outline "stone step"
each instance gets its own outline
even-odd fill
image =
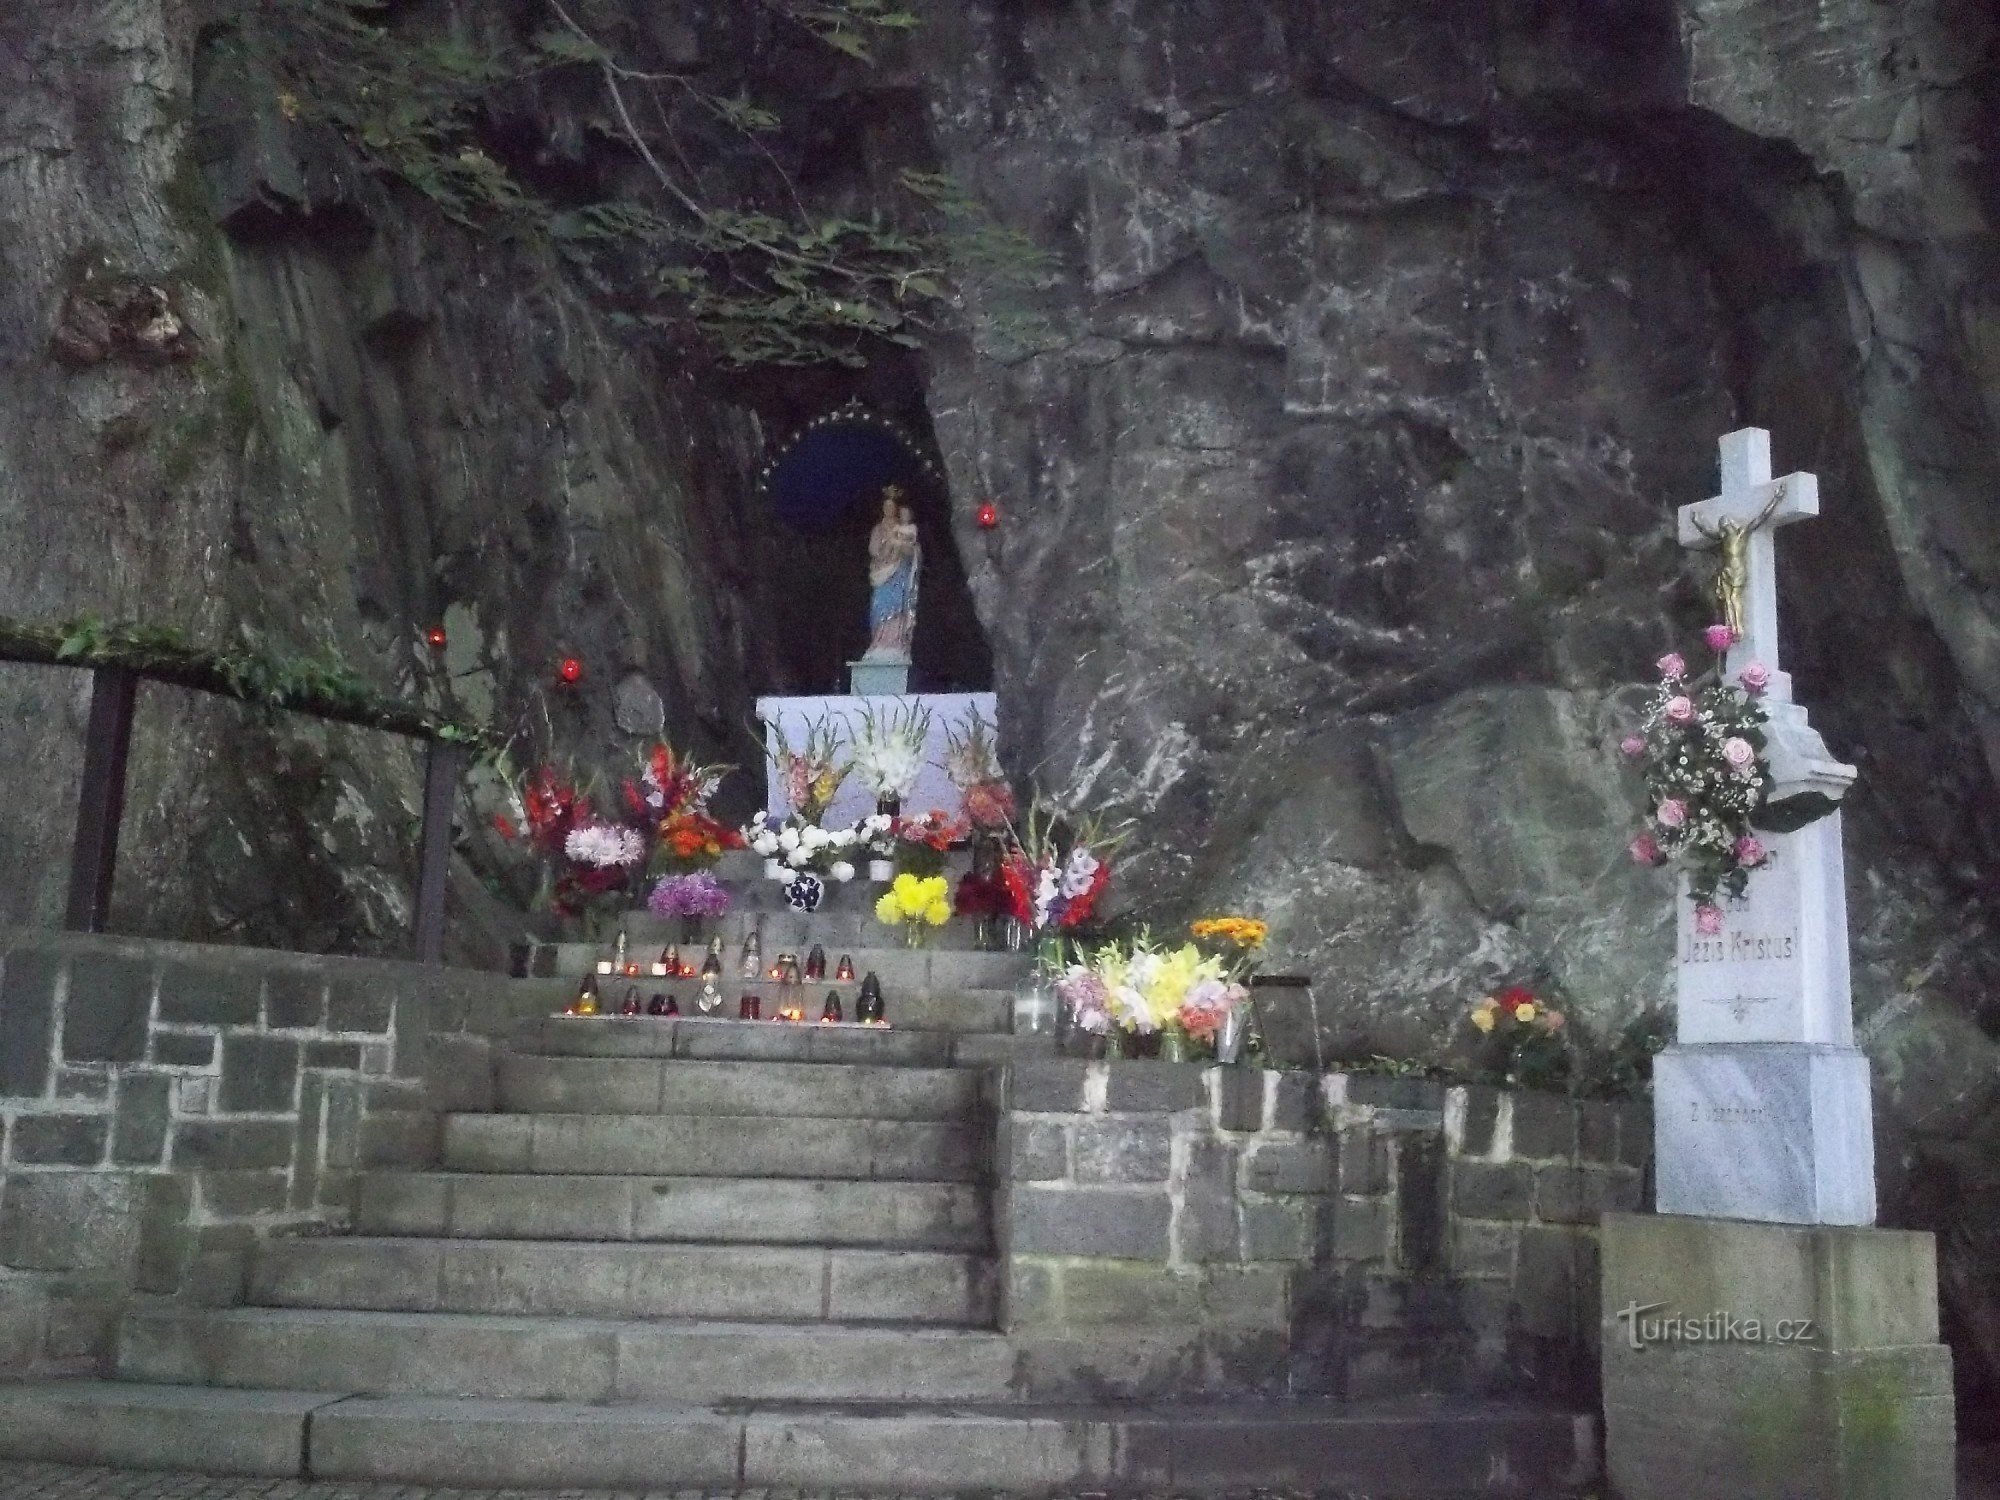
[[[711,871],[718,880],[735,891],[762,882],[775,886],[776,882],[768,882],[764,875],[765,858],[747,850],[735,850],[724,853]],[[953,884],[972,867],[970,849],[963,846],[946,851],[943,858],[944,873]],[[865,879],[858,878],[850,884],[857,889],[871,888]],[[852,861],[865,876],[865,858]]]
[[[1138,1492],[1209,1495],[1248,1491],[1349,1492],[1378,1496],[1549,1497],[1587,1487],[1598,1473],[1594,1419],[1557,1410],[1479,1403],[1402,1402],[1358,1405],[1080,1407],[926,1405],[886,1410],[809,1406],[749,1410],[227,1390],[77,1381],[0,1387],[0,1457],[78,1464],[481,1489],[770,1490],[881,1494]]]
[[[857,979],[875,973],[893,1004],[899,992],[944,994],[966,989],[1011,991],[1033,971],[1032,954],[961,950],[827,944],[827,975],[834,975],[843,956],[851,960]],[[766,941],[762,946],[762,974],[765,978],[781,952],[792,952],[803,967],[811,945]],[[724,955],[721,987],[731,994],[742,980],[738,946],[730,945]],[[628,960],[644,970],[659,956],[661,945],[650,943],[628,949]],[[695,952],[690,961],[699,964],[703,955]],[[830,981],[820,982],[821,992]],[[542,980],[545,985],[562,981]],[[643,972],[640,979],[651,982]]]
[[[700,948],[716,935],[723,937],[732,958],[747,935],[755,931],[767,956],[788,949],[803,957],[815,943],[825,947],[831,964],[842,950],[889,947],[901,937],[875,918],[873,905],[887,887],[871,886],[853,893],[861,904],[849,900],[823,905],[820,911],[807,916],[784,907],[775,884],[769,888],[774,901],[762,906],[742,902],[725,917],[687,929],[678,919],[660,918],[643,911],[629,912],[620,923],[629,941],[649,957],[669,945]],[[970,920],[955,920],[929,933],[925,944],[933,951],[992,951],[978,949],[978,925]],[[1033,956],[1027,949],[1015,949],[1012,954],[1025,965]]]
[[[979,1105],[979,1076],[968,1071],[800,1062],[666,1060],[606,1057],[554,1057],[505,1053],[498,1063],[498,1101],[503,1112],[707,1116],[778,1118],[799,1116],[904,1121],[969,1121]]]
[[[995,1314],[992,1262],[969,1254],[757,1245],[685,1245],[343,1236],[269,1239],[261,1245],[251,1271],[250,1302],[266,1306],[384,1311],[509,1314],[617,1319],[656,1318],[882,1322],[991,1327]]]
[[[359,1179],[355,1227],[363,1234],[515,1239],[840,1246],[981,1251],[991,1244],[987,1193],[980,1187],[947,1183],[781,1180],[716,1177],[519,1176],[496,1174],[370,1173]]]
[[[516,1052],[554,1057],[674,1057],[704,1060],[848,1063],[880,1067],[963,1068],[991,1067],[1028,1057],[1043,1058],[1056,1055],[1052,1036],[1015,1035],[1010,1031],[943,1033],[876,1027],[810,1025],[800,1026],[691,1019],[555,1016],[534,1018],[516,1025],[509,1043]]]
[[[681,1018],[567,1017],[538,1017],[517,1025],[510,1040],[515,1051],[555,1057],[676,1057],[700,1060],[850,1063],[874,1066],[941,1067],[951,1064],[959,1038],[948,1033],[881,1027],[770,1024]],[[997,1039],[1008,1033],[985,1033]]]
[[[170,1384],[582,1402],[850,1401],[1005,1400],[1013,1373],[1013,1354],[1006,1338],[994,1332],[920,1327],[565,1318],[273,1308],[194,1309],[164,1305],[133,1310],[120,1322],[115,1371],[121,1379]]]
[[[937,993],[886,984],[884,996],[888,1030],[945,1034],[1002,1033],[1011,1029],[1013,989],[962,988]],[[644,1002],[657,992],[676,998],[686,1019],[703,1028],[751,1024],[738,1020],[740,998],[747,993],[759,997],[765,1019],[753,1024],[780,1030],[788,1025],[774,1019],[787,988],[771,981],[725,981],[718,986],[725,1003],[715,1017],[700,1017],[694,1012],[698,981],[667,981],[644,977],[600,980],[601,1003],[611,1014],[585,1019],[602,1021],[636,1019],[664,1024],[673,1018],[626,1018],[616,1014],[629,988]],[[827,1026],[828,1034],[857,1034],[871,1029],[852,1024],[859,984],[824,981],[792,988],[790,995],[804,1008],[809,1023],[816,1027],[828,993],[837,991],[850,1022],[846,1027]],[[571,1019],[562,1014],[577,996],[577,981],[516,981],[543,986],[546,997],[538,1012],[525,1012],[536,1019]],[[690,1035],[689,1045],[702,1046],[706,1041]]]
[[[451,1114],[444,1117],[442,1166],[449,1171],[473,1172],[694,1176],[968,1182],[981,1179],[987,1154],[986,1132],[968,1124],[799,1117],[761,1121],[725,1116],[537,1114],[533,1115]]]

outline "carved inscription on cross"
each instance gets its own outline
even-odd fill
[[[1773,673],[1766,698],[1779,702],[1790,701],[1789,677],[1779,671],[1774,532],[1780,526],[1819,515],[1817,476],[1803,472],[1772,479],[1769,431],[1748,427],[1721,438],[1721,494],[1708,500],[1678,509],[1678,536],[1683,547],[1721,551],[1721,583],[1735,590],[1739,602],[1741,636],[1729,651],[1725,668],[1732,676],[1751,661],[1759,661]]]

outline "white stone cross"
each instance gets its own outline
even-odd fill
[[[1778,526],[1819,515],[1819,501],[1816,475],[1797,473],[1772,479],[1769,431],[1748,427],[1721,437],[1721,494],[1708,500],[1679,508],[1678,533],[1682,546],[1698,549],[1717,547],[1717,534],[1725,522],[1744,527],[1763,521],[1747,538],[1748,575],[1743,598],[1744,635],[1730,648],[1725,665],[1732,676],[1753,660],[1762,663],[1773,675],[1765,698],[1776,703],[1790,702],[1790,678],[1779,670],[1774,532]]]

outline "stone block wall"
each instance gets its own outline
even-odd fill
[[[226,1302],[239,1294],[247,1246],[261,1233],[309,1231],[345,1221],[355,1172],[364,1165],[428,1163],[436,1152],[436,1117],[426,1095],[426,1074],[450,1075],[446,1097],[464,1108],[478,1104],[484,1045],[428,1036],[439,1014],[465,1024],[468,991],[488,978],[383,961],[335,959],[139,940],[38,933],[0,934],[0,1370],[10,1374],[88,1367],[104,1355],[117,1314],[134,1293],[176,1294]]]
[[[1261,1392],[1359,1397],[1432,1391],[1587,1397],[1595,1384],[1598,1213],[1640,1206],[1651,1121],[1646,1109],[1410,1079],[1131,1062],[1016,1061],[997,1082],[996,1228],[1002,1260],[1003,1324],[1019,1351],[1023,1381],[1036,1395],[1099,1396]]]

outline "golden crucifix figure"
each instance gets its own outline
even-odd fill
[[[1719,559],[1711,590],[1722,623],[1728,625],[1737,639],[1742,640],[1746,633],[1745,602],[1749,581],[1749,540],[1770,519],[1784,498],[1784,486],[1779,484],[1760,514],[1748,524],[1726,519],[1713,528],[1696,521],[1695,528],[1716,543]]]

